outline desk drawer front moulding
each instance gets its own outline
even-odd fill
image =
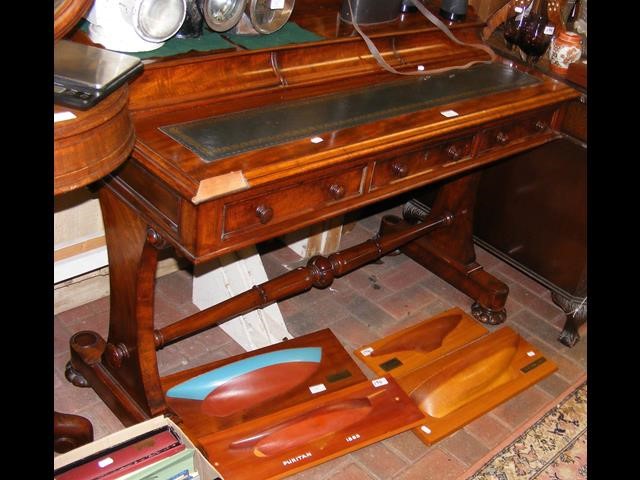
[[[250,198],[224,205],[224,214],[222,238],[224,241],[234,234],[247,233],[263,226],[268,228],[309,212],[321,210],[336,203],[362,195],[366,167],[359,165],[354,168],[349,169],[333,175],[321,177],[305,182],[297,182],[291,185],[286,185],[277,190],[272,190]]]
[[[506,147],[517,144],[548,132],[552,125],[554,125],[554,116],[555,110],[544,110],[532,115],[525,116],[516,121],[510,121],[484,131],[482,137],[478,153],[480,154],[495,149]]]
[[[438,169],[456,162],[472,159],[473,134],[465,137],[434,145],[429,145],[413,152],[388,159],[375,161],[372,181],[369,192],[391,184],[408,180],[415,176],[433,172]]]
[[[271,237],[276,232],[286,233],[287,225],[293,222],[315,223],[321,218],[328,218],[353,206],[355,201],[361,207],[387,195],[390,190],[400,187],[408,190],[474,167],[477,162],[484,162],[501,155],[528,148],[530,143],[543,142],[558,135],[553,129],[559,117],[559,108],[547,108],[528,115],[516,115],[484,130],[470,128],[465,134],[440,142],[418,142],[413,145],[366,158],[366,163],[361,159],[353,160],[336,171],[336,167],[326,167],[317,171],[304,182],[300,182],[296,177],[278,182],[277,187],[256,187],[194,205],[174,192],[161,180],[151,174],[135,160],[126,163],[118,173],[114,187],[154,222],[164,227],[163,234],[187,256],[198,263],[230,251],[230,244],[246,245]],[[503,144],[494,139],[502,132],[506,132],[509,141]]]

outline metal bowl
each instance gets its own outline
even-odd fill
[[[294,7],[295,0],[248,0],[248,12],[251,23],[257,32],[264,34],[269,34],[274,32],[281,28],[288,21]]]
[[[214,31],[221,32],[229,30],[235,26],[241,18],[247,4],[247,0],[202,0],[202,11],[204,19],[208,26]]]

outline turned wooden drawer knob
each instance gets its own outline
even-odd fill
[[[399,162],[394,162],[391,167],[393,175],[398,178],[405,177],[408,173],[408,167],[405,163]]]
[[[546,129],[547,125],[546,122],[542,121],[543,120],[538,120],[535,125],[535,127],[538,131],[542,131]]]
[[[502,145],[506,145],[510,141],[509,136],[505,133],[501,131],[496,135],[496,142]]]
[[[343,198],[346,192],[344,185],[338,184],[332,184],[329,188],[329,192],[332,197],[336,200]]]
[[[260,223],[265,224],[269,222],[273,217],[273,209],[264,204],[260,204],[256,209],[256,215],[259,219]]]
[[[452,160],[456,160],[460,158],[461,156],[461,152],[459,148],[454,145],[451,145],[447,150],[447,154]]]

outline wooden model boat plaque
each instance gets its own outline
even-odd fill
[[[410,348],[420,351],[433,344],[433,339],[448,331],[452,334],[454,330],[446,327],[454,313],[454,309],[374,343],[372,348],[379,347],[378,352],[388,349],[389,353],[379,356],[382,361],[390,362],[385,358],[391,355],[403,359],[408,358],[405,368],[390,369],[389,374],[395,377],[402,388],[413,400],[425,415],[426,422],[414,431],[426,444],[431,445],[556,371],[558,367],[512,329],[505,327],[464,345],[457,342],[458,348],[437,358],[431,357],[421,365],[416,364],[416,356]],[[363,357],[371,368],[380,369],[378,361],[371,355]],[[423,332],[431,326],[435,335],[429,336]],[[419,333],[413,337],[407,334],[407,330],[413,330]],[[362,348],[355,353],[362,359]],[[431,349],[435,354],[439,349]]]
[[[317,332],[167,376],[162,379],[167,404],[182,420],[184,429],[194,438],[231,427],[235,425],[326,394],[367,379],[338,340],[328,328]]]
[[[456,307],[430,318],[362,347],[353,353],[378,375],[390,374],[398,378],[417,368],[426,364],[488,333],[488,330],[460,309]]]
[[[270,479],[281,478],[384,439],[424,423],[424,415],[391,376],[359,383],[278,412],[199,439],[201,447],[208,459],[225,478],[236,479]]]

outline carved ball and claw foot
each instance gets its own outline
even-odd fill
[[[580,336],[576,328],[571,322],[567,321],[563,330],[558,338],[560,342],[568,347],[573,347],[580,340]]]
[[[475,301],[471,307],[471,312],[474,318],[483,323],[491,325],[497,325],[503,323],[506,319],[507,316],[506,309],[504,308],[497,310],[492,310],[488,308],[484,307]]]
[[[587,310],[586,297],[579,302],[573,299],[568,299],[552,291],[552,299],[564,312],[566,316],[566,320],[561,333],[557,340],[568,347],[574,347],[581,338],[578,330],[587,320]]]

